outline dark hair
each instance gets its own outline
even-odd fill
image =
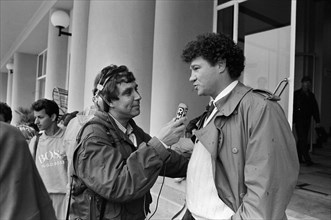
[[[0,114],[2,114],[4,118],[5,122],[11,122],[12,118],[12,111],[10,107],[5,103],[4,102],[0,102]]]
[[[303,83],[304,82],[308,82],[312,83],[312,81],[310,77],[308,76],[304,76],[301,81]]]
[[[187,63],[191,62],[196,58],[201,57],[207,61],[210,65],[215,66],[219,61],[224,60],[226,61],[226,65],[228,69],[230,77],[233,79],[239,78],[244,68],[245,56],[244,58],[243,52],[233,41],[232,39],[225,35],[221,33],[208,33],[201,35],[197,36],[197,39],[188,43],[182,53],[182,57],[183,61]]]
[[[45,109],[46,114],[51,117],[54,113],[56,116],[56,121],[58,120],[59,114],[59,108],[55,101],[46,99],[40,99],[36,101],[32,104],[32,110],[36,111],[40,111],[44,109]]]
[[[120,99],[118,98],[119,92],[117,88],[117,84],[119,84],[123,82],[128,83],[132,82],[136,80],[133,74],[127,67],[123,65],[119,66],[113,65],[109,65],[101,70],[101,72],[97,74],[96,79],[95,77],[94,84],[93,95],[99,94],[109,102],[112,100],[116,100]],[[98,89],[98,85],[102,85],[103,88]],[[107,106],[107,108],[105,111],[109,110]]]

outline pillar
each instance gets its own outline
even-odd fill
[[[35,55],[23,53],[16,52],[14,55],[14,71],[13,75],[12,94],[12,100],[11,105],[13,117],[12,124],[15,125],[19,122],[20,116],[17,112],[20,107],[26,108],[30,108],[32,103],[34,102],[35,95],[34,90],[35,92],[36,76],[37,56]]]
[[[190,120],[204,112],[204,107],[209,101],[209,97],[198,97],[189,80],[190,74],[189,65],[182,62],[180,56],[185,45],[190,41],[195,39],[197,35],[207,32],[212,32],[213,18],[213,0],[199,1],[179,1],[165,0],[163,1],[156,1],[155,20],[154,45],[153,58],[154,56],[153,69],[153,73],[151,105],[151,134],[155,134],[164,124],[174,117],[179,103],[183,102],[188,105],[188,116]]]
[[[0,101],[3,102],[8,102],[6,101],[7,99],[7,91],[8,77],[9,73],[5,72],[1,72],[0,75]]]
[[[13,70],[8,70],[7,85],[6,99],[6,103],[10,106],[11,106],[12,98],[12,91],[13,75]]]
[[[58,29],[52,25],[49,18],[48,37],[47,54],[46,71],[45,94],[45,98],[52,99],[52,92],[55,87],[59,87],[65,89],[66,84],[67,68],[67,54],[68,36],[64,35],[58,36]],[[52,9],[50,14],[57,9]]]
[[[92,91],[94,79],[96,75],[101,69],[110,64],[125,65],[134,73],[142,97],[141,104],[141,114],[135,120],[145,131],[149,131],[150,117],[151,84],[152,76],[153,48],[154,23],[155,1],[106,1],[90,0],[90,7],[86,69],[84,105],[86,107],[92,104]]]
[[[68,112],[84,110],[84,96],[81,94],[84,94],[85,75],[86,65],[86,56],[87,40],[88,24],[88,20],[90,1],[88,0],[84,1],[78,0],[74,0],[72,15],[72,28],[71,47],[70,64],[70,68],[68,94]]]

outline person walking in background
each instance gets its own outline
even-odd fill
[[[314,95],[311,91],[311,86],[312,82],[310,77],[304,76],[301,81],[301,85],[302,85],[300,89],[295,91],[294,94],[293,120],[296,132],[297,138],[297,150],[298,156],[300,163],[304,162],[309,166],[314,164],[309,154],[309,146],[308,139],[312,116],[316,123],[316,127],[320,127],[320,118],[318,105]]]
[[[78,135],[76,148],[73,155],[73,165],[72,169],[73,179],[72,196],[70,210],[70,217],[74,219],[110,219],[133,220],[144,220],[150,211],[149,207],[152,200],[150,190],[156,181],[159,175],[166,175],[172,177],[183,177],[186,173],[188,159],[163,145],[170,146],[178,141],[186,128],[183,123],[187,118],[182,118],[175,122],[175,118],[162,128],[157,137],[151,137],[135,124],[133,118],[140,114],[140,102],[141,98],[133,73],[125,66],[110,65],[102,69],[95,79],[93,100],[98,109],[94,115],[82,128]]]
[[[0,121],[6,122],[6,123],[10,124],[12,119],[12,111],[10,107],[11,106],[9,106],[5,103],[4,102],[0,102]]]
[[[41,132],[41,133],[31,139],[29,147],[35,161],[38,170],[52,201],[55,212],[58,219],[65,219],[66,215],[67,203],[66,196],[68,180],[68,167],[66,150],[63,141],[63,137],[65,129],[58,126],[59,108],[57,104],[54,101],[46,99],[40,99],[32,104],[32,109],[34,110],[35,122]]]
[[[56,220],[56,218],[51,199],[48,194],[29,151],[28,145],[25,139],[19,130],[13,126],[3,122],[0,122],[0,220],[18,220],[22,219],[37,220]]]
[[[268,99],[270,94],[247,87],[238,80],[244,68],[244,62],[245,58],[241,49],[228,37],[221,33],[208,33],[197,37],[197,39],[187,44],[182,54],[183,61],[190,64],[191,74],[189,80],[193,85],[199,96],[210,96],[213,100],[210,110],[200,127],[195,132],[196,140],[192,155],[189,162],[187,173],[186,203],[187,209],[182,219],[287,219],[285,212],[297,182],[299,167],[295,146],[295,141],[289,125],[282,108],[276,101]]]

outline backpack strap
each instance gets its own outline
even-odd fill
[[[81,143],[81,138],[84,131],[87,126],[93,124],[97,124],[105,128],[107,132],[107,134],[111,136],[113,139],[115,143],[115,146],[119,146],[118,145],[120,141],[118,137],[114,131],[108,128],[106,124],[99,121],[98,121],[91,119],[83,125],[77,135],[76,140],[76,146],[77,146]],[[70,207],[71,203],[71,199],[73,191],[73,181],[74,177],[76,178],[80,178],[75,175],[76,173],[74,166],[74,162],[72,165],[72,169],[73,173],[71,176],[70,190],[66,216],[66,220],[69,220]],[[102,220],[104,214],[106,202],[104,198],[95,193],[94,194],[100,198],[101,202],[101,206],[99,219]],[[84,187],[79,187],[84,190],[88,187]],[[77,147],[74,149],[74,155],[77,148]],[[81,181],[81,184],[85,184]]]

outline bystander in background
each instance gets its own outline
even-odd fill
[[[300,163],[305,162],[309,167],[315,163],[311,159],[309,152],[310,148],[309,146],[308,140],[312,116],[316,123],[316,127],[320,127],[320,118],[318,105],[314,95],[311,90],[311,86],[312,82],[311,78],[307,76],[304,76],[301,81],[301,88],[295,91],[294,94],[293,120],[297,138],[297,150],[298,156]]]

